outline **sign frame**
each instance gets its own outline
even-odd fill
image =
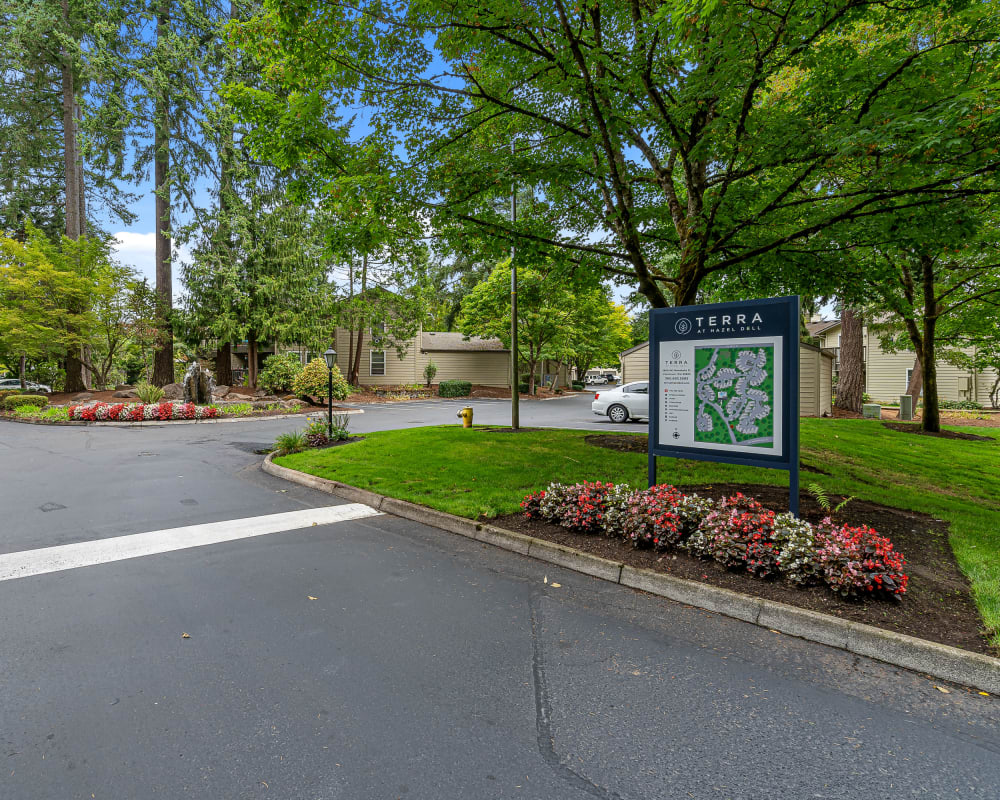
[[[786,470],[789,474],[789,506],[795,516],[799,516],[799,415],[800,299],[798,295],[765,299],[652,309],[649,318],[649,389],[648,484],[652,487],[656,482],[656,457],[682,458]],[[722,346],[739,347],[742,339],[747,345],[773,343],[780,352],[781,372],[774,377],[773,418],[778,429],[773,432],[777,441],[770,454],[759,453],[748,447],[720,444],[677,445],[661,442],[664,388],[661,378],[662,351],[673,343],[683,343],[684,350],[693,350],[692,345],[706,347],[717,341]],[[691,362],[692,391],[696,393],[695,363]],[[695,410],[692,402],[691,425],[695,424]],[[742,325],[731,322],[740,319],[745,320]],[[759,318],[759,324],[749,323]],[[729,324],[718,324],[725,319]]]

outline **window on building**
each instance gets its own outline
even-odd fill
[[[372,346],[377,346],[381,345],[386,331],[386,325],[383,321],[379,323],[373,323],[370,330]]]
[[[372,350],[370,353],[370,376],[385,376],[385,351],[380,351]]]

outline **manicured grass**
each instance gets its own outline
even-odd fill
[[[446,426],[371,433],[361,442],[344,447],[304,452],[276,459],[281,465],[470,518],[515,512],[523,496],[554,481],[603,480],[645,486],[646,455],[592,447],[583,440],[592,432],[569,430],[540,430],[517,433]],[[802,462],[831,473],[827,476],[802,472],[802,486],[817,482],[829,493],[849,495],[894,507],[926,513],[950,523],[952,548],[963,571],[970,579],[976,601],[996,644],[1000,644],[1000,442],[950,440],[889,430],[874,420],[801,420]],[[779,471],[683,460],[659,459],[658,480],[679,486],[718,483],[787,484],[787,475]],[[1000,439],[1000,430],[978,427],[956,429]]]

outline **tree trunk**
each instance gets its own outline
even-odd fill
[[[65,372],[65,383],[64,390],[67,392],[81,392],[86,390],[87,388],[83,380],[83,371],[82,364],[79,358],[71,353],[67,353],[64,364]]]
[[[934,290],[934,262],[930,257],[922,255],[920,259],[922,271],[922,287],[924,303],[922,347],[923,397],[922,429],[927,432],[940,432],[940,416],[935,357],[936,341],[935,341],[938,306]]]
[[[920,358],[915,357],[910,379],[906,392],[912,399],[912,408],[916,410],[922,389],[922,377],[923,375]]]
[[[351,366],[351,376],[350,383],[354,386],[359,386],[361,382],[359,378],[361,355],[364,338],[364,329],[363,320],[361,320],[358,326],[356,343],[354,347],[354,360]]]
[[[174,382],[173,332],[171,320],[172,298],[171,243],[169,233],[171,222],[169,171],[170,129],[169,107],[166,88],[160,84],[157,90],[154,112],[154,157],[156,291],[160,331],[154,354],[153,383],[159,387]],[[168,24],[169,0],[162,0],[158,8],[156,33],[158,45],[166,38]]]
[[[217,385],[231,386],[233,381],[232,365],[231,360],[231,343],[227,341],[217,348],[215,371],[216,372],[215,379]]]
[[[837,408],[856,413],[861,413],[862,409],[864,389],[863,319],[854,309],[845,306],[841,316],[840,365],[835,404]]]
[[[65,236],[75,241],[81,237],[82,225],[80,214],[81,204],[80,194],[81,182],[78,174],[79,166],[77,151],[75,111],[76,107],[75,86],[72,58],[64,47],[61,52],[62,116],[64,151]],[[82,366],[77,353],[68,350],[65,359],[65,369],[66,375],[65,390],[69,392],[79,392],[87,389]],[[66,27],[68,36],[69,18],[69,7],[68,0],[62,0],[63,23]]]
[[[79,162],[77,157],[76,124],[75,114],[76,102],[72,57],[66,49],[62,47],[61,58],[62,113],[64,149],[65,214],[66,236],[71,239],[76,240],[80,238],[82,228],[80,216],[81,201],[79,196],[80,182],[78,175]],[[63,23],[66,28],[65,34],[69,35],[69,0],[62,0]]]
[[[19,359],[19,369],[20,387],[22,391],[26,390],[26,356],[22,353]]]
[[[248,336],[247,377],[247,386],[252,389],[257,389],[257,371],[258,373],[257,358],[258,354],[257,349],[257,341],[254,334]]]
[[[357,340],[354,352],[354,360],[351,369],[351,384],[355,386],[360,385],[360,368],[361,354],[364,337],[365,320],[363,317],[358,320]],[[367,254],[363,254],[362,264],[361,287],[361,296],[365,295],[367,288],[367,265],[368,263]]]

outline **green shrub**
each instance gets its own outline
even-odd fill
[[[273,394],[280,391],[285,392],[291,391],[297,378],[302,373],[303,368],[298,354],[291,352],[283,354],[277,354],[269,356],[264,360],[263,368],[258,377],[258,382],[263,389]]]
[[[518,389],[519,393],[527,393],[529,390],[529,383],[520,383]]]
[[[275,449],[282,455],[299,452],[305,449],[308,445],[305,432],[299,431],[294,431],[281,434],[275,439]]]
[[[572,389],[577,391],[581,391],[585,388],[583,383],[577,382],[573,382],[572,385]]]
[[[957,401],[943,400],[939,402],[939,408],[944,409],[971,410],[983,410],[983,405],[977,402],[967,400]]]
[[[42,395],[23,394],[9,395],[3,399],[3,408],[10,410],[22,407],[29,406],[36,408],[41,408],[46,406],[49,401],[47,397]]]
[[[21,394],[21,389],[6,389],[4,390],[0,390],[0,402],[1,402],[8,397],[17,395]]]
[[[423,373],[427,386],[430,386],[438,370],[437,366],[433,360],[430,360],[425,367]]]
[[[324,359],[316,358],[308,363],[296,378],[293,385],[293,391],[296,396],[303,397],[313,396],[321,398],[326,398],[328,394],[328,380],[330,371],[327,367]],[[334,400],[343,400],[350,394],[351,388],[335,364],[333,371],[333,389],[332,396]]]
[[[472,382],[458,380],[441,381],[438,386],[438,392],[440,397],[463,397],[471,395]]]
[[[145,405],[155,404],[161,400],[164,394],[163,389],[144,381],[135,387],[135,391],[140,401]]]

